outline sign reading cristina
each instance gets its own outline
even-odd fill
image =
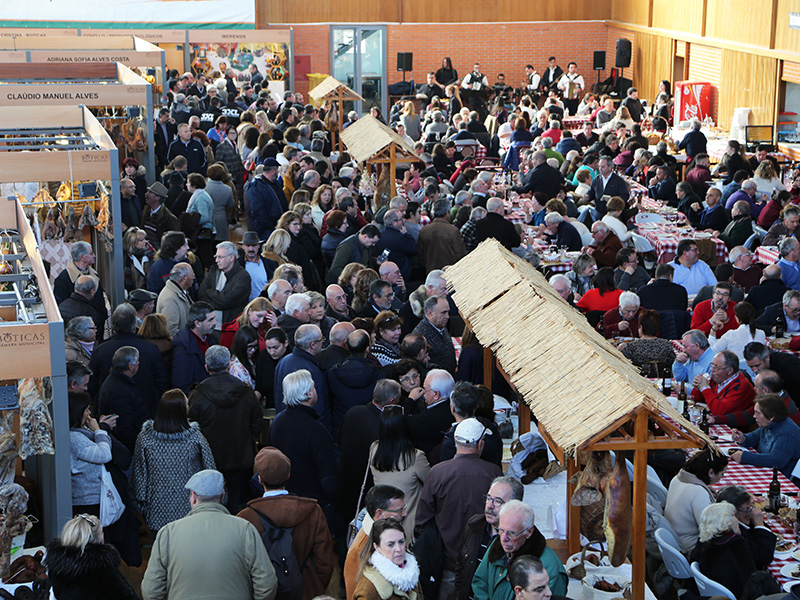
[[[251,1],[235,0],[144,0],[116,2],[105,0],[28,0],[24,2],[3,1],[0,22],[5,27],[24,22],[41,24],[45,18],[48,22],[70,23],[86,27],[115,27],[120,25],[137,24],[141,27],[191,28],[195,26],[221,28],[253,28],[255,20],[255,3]]]

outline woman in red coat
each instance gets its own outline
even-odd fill
[[[241,326],[250,325],[256,329],[259,333],[259,343],[260,351],[265,350],[265,333],[269,328],[277,326],[277,317],[271,304],[268,299],[261,297],[257,297],[250,302],[236,319],[228,323],[223,324],[220,337],[220,344],[230,349],[235,334]]]

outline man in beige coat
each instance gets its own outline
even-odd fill
[[[187,293],[195,281],[194,271],[190,264],[181,261],[173,266],[166,284],[159,294],[156,307],[156,311],[166,317],[168,329],[172,338],[187,324],[187,314],[192,302]]]

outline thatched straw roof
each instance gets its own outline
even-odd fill
[[[333,77],[329,76],[321,82],[309,92],[309,96],[316,101],[319,102],[327,98],[332,93],[332,97],[338,97],[337,89],[342,88],[343,96],[345,100],[363,100],[363,97],[353,90]]]
[[[664,397],[626,358],[587,323],[586,319],[564,301],[540,273],[491,238],[447,270],[444,275],[459,310],[472,327],[481,344],[492,349],[503,368],[554,441],[570,456],[585,443],[615,423],[645,408],[657,415],[664,414],[695,436],[711,443],[697,428],[686,422]]]
[[[393,130],[371,115],[366,115],[347,127],[341,134],[341,138],[352,158],[358,162],[364,162],[382,151],[393,142],[397,148],[397,159],[402,161],[404,158],[416,161],[422,160],[408,144]]]

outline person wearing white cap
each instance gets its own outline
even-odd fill
[[[423,488],[416,516],[415,534],[418,539],[430,521],[434,520],[442,541],[444,568],[440,588],[439,599],[446,599],[455,590],[455,572],[462,534],[469,519],[484,510],[486,492],[495,478],[503,474],[499,466],[480,459],[484,444],[483,437],[492,433],[477,418],[469,418],[460,422],[455,429],[456,454],[454,458],[435,465],[431,470]],[[423,555],[419,549],[418,555]]]
[[[273,600],[277,589],[277,579],[264,545],[255,527],[247,521],[231,515],[221,503],[224,495],[224,479],[219,471],[208,469],[194,474],[185,485],[190,494],[190,513],[185,517],[168,524],[157,533],[141,587],[143,600],[194,600],[200,598],[224,598],[228,600]]]

